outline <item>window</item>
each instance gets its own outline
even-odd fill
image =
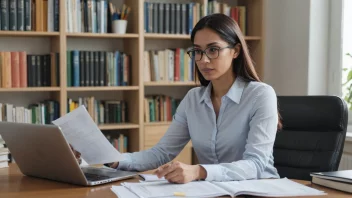
[[[343,9],[342,30],[342,62],[342,68],[344,69],[342,72],[342,78],[341,76],[342,83],[345,83],[347,80],[352,78],[352,25],[351,21],[352,17],[352,1],[350,0],[344,0],[343,3]],[[342,86],[342,94],[343,98],[345,98],[350,96],[351,98],[349,104],[351,107],[352,97],[352,79],[350,82]],[[349,53],[351,55],[345,55]],[[352,107],[349,108],[352,109]]]

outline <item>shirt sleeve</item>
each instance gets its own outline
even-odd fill
[[[260,90],[254,102],[252,110],[250,113],[251,118],[249,124],[249,131],[242,160],[237,161],[230,163],[223,163],[212,165],[202,165],[205,169],[207,173],[207,177],[206,180],[211,181],[227,181],[236,180],[257,179],[261,177],[261,173],[265,170],[271,156],[276,135],[278,121],[277,104],[277,98],[275,92],[271,86],[265,86],[264,90]]]
[[[177,108],[176,112],[173,117],[172,123],[165,134],[157,144],[153,147],[149,149],[143,151],[131,153],[123,153],[124,160],[120,161],[117,168],[122,170],[139,171],[144,171],[154,169],[173,160],[181,151],[190,139],[186,115],[186,110],[188,105],[189,97],[189,93],[187,93],[183,100],[182,100]]]

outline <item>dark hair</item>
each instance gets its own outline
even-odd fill
[[[216,13],[204,17],[197,23],[192,31],[191,36],[191,40],[193,45],[196,32],[204,28],[208,28],[214,31],[225,41],[231,46],[235,47],[236,44],[240,44],[240,52],[237,58],[233,59],[232,64],[232,70],[236,77],[239,76],[243,79],[248,82],[253,81],[261,82],[261,81],[255,69],[253,60],[251,58],[247,44],[238,24],[231,18],[226,15],[222,14]],[[211,82],[204,78],[197,67],[195,67],[195,79],[199,79],[201,86],[206,86]],[[281,117],[278,111],[279,120],[278,121],[278,130],[282,129]]]

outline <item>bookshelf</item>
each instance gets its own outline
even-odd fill
[[[144,52],[150,50],[163,50],[173,48],[186,48],[190,46],[190,34],[166,34],[145,32],[144,27],[144,3],[186,3],[191,2],[198,3],[203,6],[202,15],[205,15],[210,4],[207,0],[173,0],[169,1],[163,0],[111,0],[120,8],[123,2],[132,9],[128,19],[127,34],[99,33],[85,33],[66,32],[67,22],[66,1],[59,0],[59,32],[31,31],[0,31],[0,51],[25,51],[29,54],[41,54],[53,52],[59,53],[59,85],[55,87],[0,88],[0,103],[11,103],[15,105],[24,106],[43,100],[50,99],[58,101],[60,105],[59,113],[61,116],[67,113],[68,98],[90,97],[92,96],[100,100],[123,100],[127,102],[128,108],[128,123],[98,124],[99,128],[110,133],[122,133],[128,137],[128,151],[132,152],[149,148],[156,143],[167,129],[171,122],[165,121],[144,123],[144,98],[149,95],[165,95],[180,99],[192,88],[198,85],[193,81],[177,81],[173,82],[161,81],[144,82]],[[77,87],[67,86],[67,54],[69,50],[96,51],[111,51],[119,50],[131,56],[130,75],[130,84],[126,86],[91,86]],[[263,77],[263,15],[264,11],[263,0],[218,0],[232,6],[240,5],[246,7],[246,39],[260,77]],[[178,158],[187,163],[191,163],[191,142],[183,152],[184,157]]]

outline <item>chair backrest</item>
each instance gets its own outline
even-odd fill
[[[343,150],[347,127],[348,117],[348,109],[344,100],[336,96],[278,96],[278,106],[280,114],[282,118],[283,125],[283,129],[277,132],[274,148],[274,165],[278,170],[280,177],[286,177],[292,179],[311,180],[310,172],[331,171],[337,171]]]

